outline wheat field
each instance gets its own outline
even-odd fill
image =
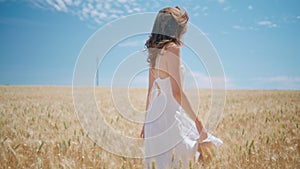
[[[119,168],[139,169],[144,167],[142,159],[116,156],[102,149],[92,140],[81,126],[77,118],[74,107],[71,87],[24,86],[0,86],[0,145],[1,150],[0,157],[0,168],[98,168],[102,169]],[[300,91],[260,90],[227,90],[226,95],[226,102],[222,116],[214,134],[221,138],[224,142],[212,162],[203,166],[198,162],[190,168],[265,168],[300,168],[300,133],[299,129],[300,117]],[[95,97],[105,115],[105,120],[118,129],[122,129],[127,136],[138,137],[141,129],[141,125],[129,123],[121,118],[113,107],[113,102],[108,88],[96,88]],[[138,110],[143,110],[145,106],[146,94],[146,89],[136,89],[131,92],[131,98]],[[210,107],[211,90],[200,90],[200,112],[207,112]]]

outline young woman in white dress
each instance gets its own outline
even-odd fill
[[[180,48],[183,44],[181,41],[183,35],[186,31],[187,23],[189,18],[187,12],[182,12],[179,7],[172,8],[168,7],[159,11],[156,18],[151,34],[145,44],[148,50],[149,74],[149,85],[148,90],[145,122],[140,135],[144,139],[145,149],[145,168],[154,168],[158,169],[173,168],[186,168],[190,166],[199,155],[197,151],[199,145],[204,142],[213,142],[217,147],[222,144],[222,141],[207,132],[202,122],[194,111],[183,89],[182,73],[184,69],[180,57]]]

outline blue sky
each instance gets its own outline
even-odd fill
[[[186,0],[182,1],[176,0],[166,0],[162,1],[150,0],[109,0],[103,1],[91,0],[87,1],[79,0],[22,0],[18,1],[0,0],[0,85],[72,85],[72,80],[75,63],[81,49],[90,36],[100,28],[111,21],[130,14],[145,12],[156,12],[160,9],[167,6],[182,6],[188,10],[191,22],[205,33],[216,49],[223,65],[226,78],[226,84],[228,89],[295,89],[300,90],[300,30],[300,1],[296,0],[250,0],[246,1],[234,0]],[[108,54],[106,66],[100,67],[102,84],[107,85],[114,69],[108,64],[117,65],[121,60],[124,54],[144,49],[143,42],[148,36],[139,36],[126,40],[113,49]],[[192,54],[188,49],[182,49],[183,60],[195,68],[193,72],[201,87],[209,87],[209,77],[200,62],[195,65]],[[146,81],[145,72],[135,79],[136,81]],[[138,85],[146,86],[146,82]],[[123,28],[130,29],[130,27]]]

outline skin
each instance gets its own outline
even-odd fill
[[[163,79],[164,78],[170,77],[172,89],[172,94],[175,99],[182,107],[192,120],[194,120],[198,131],[200,134],[199,142],[201,143],[203,140],[207,138],[207,132],[202,122],[197,116],[192,107],[184,91],[181,83],[180,68],[181,64],[180,51],[180,47],[174,44],[172,44],[165,47],[165,51],[164,55],[161,56],[159,65],[156,58],[156,66],[159,66],[159,76],[158,73],[158,69],[149,67],[149,79],[148,92],[146,106],[146,110],[148,109],[149,101],[149,97],[150,93],[153,83],[154,80],[159,77]],[[142,138],[144,138],[144,125],[143,127],[140,136]]]

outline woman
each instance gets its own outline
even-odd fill
[[[186,31],[187,23],[189,18],[187,12],[182,12],[179,7],[172,8],[168,7],[159,11],[154,24],[151,34],[145,44],[148,50],[149,74],[149,83],[146,108],[147,111],[144,125],[140,135],[145,141],[145,168],[152,168],[154,167],[159,169],[172,168],[185,168],[189,167],[195,158],[198,150],[202,150],[197,146],[204,142],[215,142],[217,147],[223,142],[207,132],[202,122],[193,110],[187,97],[183,90],[182,83],[183,68],[180,57],[180,48],[183,44],[181,41],[183,35]]]

